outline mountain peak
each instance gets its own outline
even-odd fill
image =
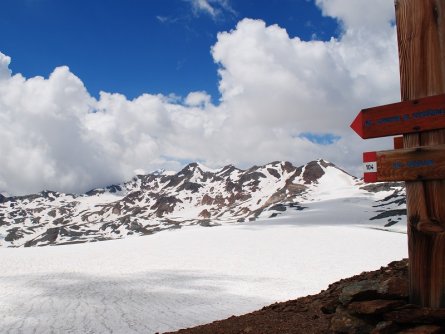
[[[334,164],[326,160],[322,159],[318,159],[310,162],[303,166],[303,172],[302,177],[305,184],[317,184],[321,178],[325,175],[329,168],[332,168],[338,171],[342,175],[344,174],[350,177],[355,178],[342,169],[338,167]]]
[[[203,172],[214,172],[214,170],[210,168],[199,162],[193,162],[191,163],[190,163],[183,168],[183,170],[192,170],[199,169]]]
[[[321,160],[315,160],[317,161],[312,161],[306,164],[304,168],[302,177],[304,181],[305,185],[306,184],[318,183],[318,181],[325,173],[323,166],[322,168],[323,164],[319,161]]]
[[[164,174],[166,170],[161,168],[162,169],[158,169],[152,172],[151,174],[153,175],[160,176]]]

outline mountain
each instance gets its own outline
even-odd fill
[[[0,196],[0,245],[8,247],[57,245],[122,238],[131,235],[145,235],[189,225],[215,226],[220,224],[286,217],[294,222],[327,223],[339,223],[352,222],[376,228],[403,230],[403,217],[406,213],[405,204],[405,190],[401,183],[382,183],[365,185],[362,180],[352,176],[325,160],[318,160],[296,167],[288,162],[275,162],[262,166],[253,166],[245,171],[229,165],[215,171],[197,163],[191,163],[177,173],[160,170],[146,175],[137,175],[129,182],[92,190],[82,195],[68,194],[50,191],[24,196]]]

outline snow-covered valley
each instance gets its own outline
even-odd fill
[[[218,170],[211,170],[199,164],[190,164],[178,173],[161,172],[138,176],[128,182],[90,191],[79,195],[50,192],[21,196],[0,196],[0,290],[0,333],[152,333],[169,331],[201,324],[255,310],[269,304],[319,292],[338,279],[374,269],[407,256],[405,190],[401,183],[367,185],[329,162],[318,159],[298,168],[287,162],[276,162],[242,171],[230,165]]]
[[[196,325],[251,311],[272,303],[318,292],[336,280],[367,270],[377,269],[391,261],[407,256],[406,234],[365,228],[354,224],[355,217],[345,214],[340,218],[344,224],[314,224],[316,217],[321,218],[314,207],[314,221],[303,225],[301,220],[291,216],[253,222],[233,224],[209,228],[196,226],[139,237],[131,237],[119,240],[53,247],[0,248],[0,287],[2,294],[0,301],[0,333],[157,333]]]

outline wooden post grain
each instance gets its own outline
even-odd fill
[[[445,181],[406,182],[408,221],[408,235],[410,286],[410,298],[412,303],[432,307],[445,307]],[[400,67],[401,95],[402,101],[410,100],[445,93],[445,1],[441,0],[395,0]],[[445,144],[445,129],[404,135],[404,148],[419,146]]]

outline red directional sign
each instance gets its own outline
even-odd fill
[[[425,146],[407,149],[401,149],[384,151],[370,152],[363,153],[364,171],[364,181],[368,183],[373,182],[402,181],[431,180],[445,179],[445,145],[436,145],[432,146]]]
[[[415,100],[402,102],[371,108],[361,110],[361,111],[351,125],[351,128],[364,139],[411,133],[429,130],[445,128],[445,94],[443,94]]]

